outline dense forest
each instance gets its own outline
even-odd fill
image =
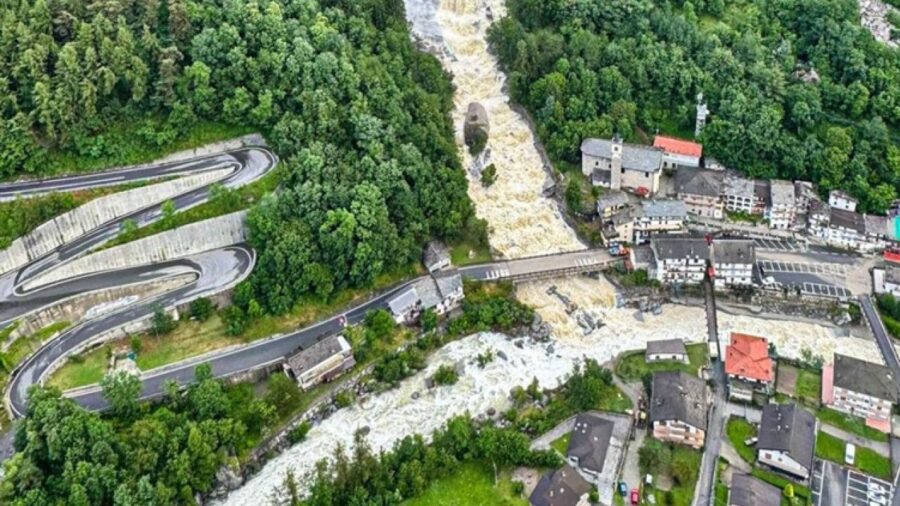
[[[111,134],[119,124],[138,124],[143,141],[166,145],[196,122],[212,120],[255,127],[264,133],[283,163],[281,191],[263,200],[249,218],[252,241],[260,256],[252,280],[239,291],[238,309],[230,313],[237,327],[247,314],[286,311],[304,293],[326,296],[345,286],[368,286],[377,275],[419,257],[422,244],[431,237],[454,237],[473,216],[449,121],[453,87],[436,59],[416,50],[408,35],[401,0],[275,0],[271,1],[113,0],[98,2],[83,0],[23,0],[3,4],[0,18],[0,175],[40,173],[48,153],[67,152],[100,156],[110,150],[124,149]]]
[[[840,187],[859,197],[864,211],[882,211],[896,197],[900,178],[900,55],[875,40],[859,23],[856,0],[670,0],[508,0],[509,16],[493,26],[490,35],[493,48],[509,74],[511,97],[527,107],[537,122],[538,133],[556,162],[578,163],[580,141],[586,137],[610,137],[615,131],[634,141],[646,141],[656,132],[692,137],[697,93],[703,93],[713,114],[701,137],[707,155],[755,177],[812,180],[824,191]]]

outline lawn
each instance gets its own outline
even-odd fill
[[[695,486],[699,472],[703,452],[679,445],[674,445],[672,452],[672,462],[680,461],[686,463],[692,471],[692,479],[682,484],[673,483],[671,490],[667,492],[659,489],[655,490],[656,504],[664,505],[669,504],[673,506],[690,506],[693,502],[693,498],[695,490]],[[671,502],[667,501],[666,496],[671,493]]]
[[[597,409],[601,411],[607,411],[619,413],[624,413],[628,410],[633,409],[633,405],[631,399],[626,395],[617,387],[614,385],[611,385],[603,387],[603,395]]]
[[[746,461],[752,465],[756,459],[756,451],[754,447],[747,446],[744,441],[749,438],[757,435],[757,430],[755,426],[744,419],[731,416],[728,420],[726,427],[727,437],[740,456]]]
[[[876,429],[866,426],[862,418],[845,414],[830,408],[822,408],[817,411],[817,416],[820,421],[841,429],[856,435],[877,441],[888,442],[888,435]]]
[[[645,362],[645,351],[636,351],[623,355],[617,362],[615,369],[617,375],[627,382],[639,382],[645,374],[663,371],[682,371],[696,375],[699,368],[707,363],[708,350],[706,344],[691,344],[686,347],[689,358],[689,364],[671,361],[649,363]]]
[[[475,463],[464,463],[450,476],[437,480],[431,484],[421,496],[402,502],[404,506],[526,506],[529,502],[524,498],[515,496],[512,489],[512,481],[507,473],[503,473],[495,486],[493,473],[488,465]]]
[[[810,369],[804,369],[800,368],[795,388],[795,397],[808,406],[818,406],[821,393],[821,373]]]
[[[51,375],[48,381],[49,385],[65,390],[93,384],[101,381],[105,373],[108,361],[106,349],[102,347],[83,354],[73,356],[68,359],[66,363]]]
[[[460,266],[474,264],[491,262],[492,258],[489,247],[480,245],[473,241],[464,240],[460,242],[450,245],[451,260],[454,266]],[[469,255],[470,251],[473,253],[471,257]]]
[[[571,437],[571,433],[567,431],[567,433],[552,442],[551,443],[551,447],[557,451],[562,455],[565,456],[567,452],[568,447]]]
[[[867,474],[883,479],[890,480],[891,474],[891,464],[889,458],[885,457],[870,449],[857,446],[856,451],[855,463],[854,467]],[[845,448],[845,442],[838,438],[821,431],[817,434],[816,451],[816,456],[820,458],[838,463],[844,466]]]

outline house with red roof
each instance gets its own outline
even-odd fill
[[[696,167],[700,167],[700,160],[702,156],[703,145],[687,140],[658,135],[654,139],[654,147],[663,151],[663,169],[673,169],[679,166]]]
[[[725,360],[725,371],[728,378],[729,398],[751,402],[755,392],[767,396],[771,393],[775,380],[774,363],[769,354],[768,342],[765,338],[756,336],[731,332],[731,343],[726,347]]]

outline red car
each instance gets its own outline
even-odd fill
[[[639,491],[636,487],[631,490],[630,498],[631,504],[633,506],[637,506],[639,503]]]

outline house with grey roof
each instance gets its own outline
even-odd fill
[[[741,473],[733,473],[732,478],[731,485],[729,489],[728,506],[780,506],[782,499],[782,491],[778,488],[750,475]]]
[[[320,383],[330,381],[355,365],[351,347],[345,337],[341,335],[330,335],[305,349],[301,349],[285,360],[283,367],[286,374],[296,380],[301,389],[306,390]]]
[[[410,291],[414,292],[418,300],[411,310],[405,312],[401,309],[394,315],[405,314],[402,321],[397,323],[411,323],[423,310],[432,309],[438,315],[443,315],[458,307],[464,297],[462,276],[458,273],[445,273],[437,272],[431,276],[422,278],[414,282],[410,290],[398,296],[400,300],[392,299],[389,303],[393,314],[395,305],[401,307],[406,307],[413,302],[412,296],[406,297],[406,293]]]
[[[711,249],[705,238],[688,236],[682,237],[663,236],[651,239],[651,246],[656,261],[655,278],[663,284],[700,284],[706,275],[707,266],[711,263],[715,270],[715,288],[724,288],[751,285],[753,268],[755,261],[755,245],[751,239],[715,239]]]
[[[653,340],[646,343],[645,357],[646,362],[675,361],[688,363],[689,359],[684,341],[680,339],[675,338],[673,339]]]
[[[397,324],[404,324],[412,322],[416,317],[422,308],[422,300],[415,286],[411,286],[389,300],[388,305],[390,311]]]
[[[627,189],[640,193],[652,195],[658,192],[663,165],[663,150],[649,146],[630,144],[625,144],[620,136],[616,135],[611,140],[591,138],[586,139],[581,143],[582,163],[582,171],[585,177],[591,178],[593,184],[610,188],[614,190]]]
[[[640,211],[634,218],[634,244],[646,243],[652,235],[664,233],[670,234],[683,232],[685,228],[685,221],[687,217],[687,206],[683,201],[675,199],[655,199],[641,201]]]
[[[575,469],[568,465],[565,465],[560,469],[546,473],[539,481],[529,498],[529,505],[534,506],[589,506],[589,494],[592,488],[589,482],[582,477]]]
[[[817,430],[817,421],[814,414],[794,403],[780,404],[770,403],[763,407],[756,448],[759,462],[805,480],[809,478],[812,470]]]
[[[594,413],[587,412],[577,415],[573,428],[570,434],[570,439],[567,451],[567,458],[572,466],[592,475],[598,475],[603,471],[607,453],[613,433],[614,423]]]
[[[686,445],[698,449],[704,445],[707,426],[708,392],[706,383],[698,377],[679,371],[665,371],[653,373],[650,404],[650,419],[653,437],[662,441]]]
[[[889,368],[881,364],[869,362],[845,355],[835,354],[833,365],[826,366],[823,371],[823,403],[839,411],[864,418],[869,426],[888,431],[893,407],[900,397],[895,380]]]
[[[887,219],[867,219],[866,215],[833,207],[822,209],[817,205],[815,217],[811,206],[809,221],[809,233],[818,236],[831,246],[867,253],[886,247]]]
[[[441,241],[430,241],[426,247],[423,256],[423,263],[427,270],[432,273],[446,269],[451,268],[451,258],[448,248]]]
[[[723,194],[725,209],[730,212],[742,212],[748,214],[760,215],[764,213],[765,207],[765,194],[762,188],[758,189],[756,181],[744,177],[736,172],[730,171],[725,174],[723,185]]]
[[[596,206],[599,215],[601,219],[608,218],[620,210],[629,205],[629,200],[628,195],[620,191],[609,191],[600,196],[597,200]]]
[[[677,198],[685,202],[688,212],[699,216],[717,219],[722,219],[724,215],[724,201],[722,196],[724,183],[724,173],[720,171],[683,167],[679,167],[675,175],[675,189]]]

